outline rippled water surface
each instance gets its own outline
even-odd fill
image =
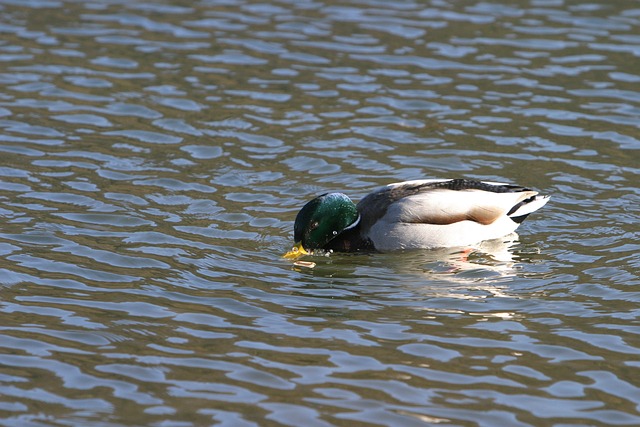
[[[341,1],[185,1],[0,1],[0,426],[253,426],[454,425],[459,426],[640,425],[640,261],[638,257],[640,102],[640,3],[633,1]],[[377,186],[406,179],[463,177],[516,182],[552,195],[551,203],[524,223],[518,235],[473,248],[385,254],[314,256],[315,269],[294,267],[280,255],[292,245],[293,218],[305,201],[325,191],[343,191],[357,200]]]

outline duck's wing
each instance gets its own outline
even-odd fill
[[[378,221],[400,223],[445,225],[463,221],[470,221],[487,226],[506,216],[519,223],[529,214],[543,206],[548,201],[548,196],[538,196],[537,192],[524,187],[510,184],[461,179],[452,179],[448,180],[424,180],[403,182],[389,185],[369,194],[356,206],[361,214],[362,228],[364,233]]]

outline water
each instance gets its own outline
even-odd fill
[[[634,2],[537,0],[509,2],[245,1],[157,2],[31,0],[0,2],[0,354],[0,424],[4,426],[262,426],[397,425],[513,426],[640,425],[640,290],[638,249],[640,114],[640,6]],[[280,255],[291,247],[293,219],[306,200],[326,191],[343,191],[357,200],[380,185],[405,179],[463,177],[516,182],[552,195],[551,202],[522,225],[518,235],[480,246],[469,254],[460,249],[314,258],[315,269],[294,267]]]

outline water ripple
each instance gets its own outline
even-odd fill
[[[637,165],[639,101],[637,61],[639,12],[623,2],[501,4],[418,2],[208,2],[184,5],[141,2],[80,4],[68,1],[2,2],[0,96],[0,290],[0,424],[14,426],[59,423],[83,425],[348,425],[457,425],[640,424],[640,395],[633,371],[638,367],[638,210]],[[295,266],[280,257],[292,244],[293,220],[302,203],[320,194],[338,190],[357,200],[376,187],[393,181],[448,176],[514,181],[552,195],[551,202],[522,225],[517,235],[467,248],[385,254],[314,256],[315,269]]]

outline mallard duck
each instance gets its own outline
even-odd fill
[[[463,179],[431,179],[409,181],[390,184],[372,192],[355,205],[348,196],[341,193],[326,193],[308,202],[297,214],[294,226],[295,247],[283,256],[287,258],[296,258],[319,250],[340,252],[377,251],[383,252],[408,249],[464,246],[504,236],[513,232],[526,217],[546,204],[550,196],[542,196],[530,189],[512,184]]]

